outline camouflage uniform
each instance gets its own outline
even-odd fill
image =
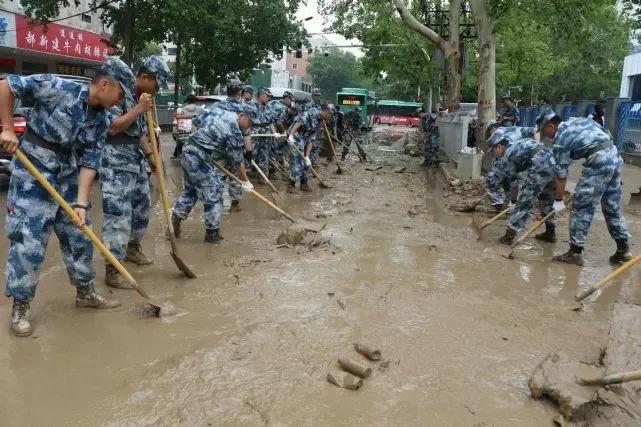
[[[532,208],[534,199],[538,197],[541,214],[545,216],[551,211],[554,199],[553,195],[554,161],[552,150],[540,142],[530,139],[522,139],[510,144],[502,158],[498,160],[495,170],[498,181],[518,182],[518,174],[527,171],[527,175],[519,191],[516,206],[512,211],[508,226],[514,234],[522,230],[526,223]],[[555,220],[553,215],[545,224],[551,231],[555,225]]]
[[[264,173],[268,172],[269,151],[273,138],[253,138],[253,155],[256,163]],[[274,123],[274,119],[272,109],[269,104],[262,105],[264,104],[255,103],[258,113],[258,122],[253,124],[252,133],[257,134],[270,134],[271,132],[270,124]]]
[[[507,108],[501,116],[501,120],[503,124],[509,127],[514,127],[518,125],[520,121],[520,112],[516,107],[512,106],[512,107]]]
[[[576,186],[572,204],[572,210],[570,220],[570,244],[581,248],[585,246],[596,204],[600,201],[604,217],[611,237],[615,240],[628,240],[629,234],[626,222],[621,210],[621,181],[623,161],[612,141],[610,135],[591,119],[583,118],[574,118],[559,125],[554,142],[554,155],[556,163],[555,173],[558,178],[563,179],[567,178],[569,167],[573,160],[584,159],[582,175]]]
[[[226,100],[215,103],[213,108],[211,112],[205,112],[204,115],[205,116],[214,112],[217,110],[220,110],[237,113],[243,111],[243,102],[235,98],[228,97]],[[230,198],[233,202],[237,202],[241,199],[242,195],[242,191],[239,185],[236,182],[230,181],[228,183],[228,189]],[[203,116],[200,116],[200,120],[202,120]]]
[[[101,143],[103,147],[99,172],[104,216],[102,227],[102,240],[118,260],[124,260],[127,246],[139,247],[149,222],[150,202],[149,180],[146,169],[147,163],[140,147],[140,137],[147,132],[144,116],[141,115],[124,131],[116,135],[109,135]],[[135,107],[136,101],[133,95],[135,91],[135,77],[128,67],[119,71],[129,83],[131,91],[119,105],[106,111],[111,122]],[[155,74],[160,87],[167,88],[168,68],[164,61],[156,56],[151,56],[143,63],[143,67]]]
[[[518,182],[505,179],[501,180],[497,179],[496,170],[500,159],[494,159],[492,165],[492,169],[485,175],[486,191],[491,203],[494,206],[504,204],[504,193],[509,193],[514,186],[518,186]],[[488,142],[500,139],[507,138],[507,149],[514,142],[524,138],[532,138],[536,132],[536,128],[530,127],[521,127],[511,126],[509,127],[502,127],[498,129],[493,133]],[[500,190],[502,186],[503,191]]]
[[[270,102],[270,110],[271,108],[273,123],[286,132],[290,124],[289,113],[289,107],[281,100]],[[272,139],[270,149],[269,155],[272,160],[280,166],[284,166],[284,161],[286,142],[282,139]]]
[[[23,77],[12,74],[6,78],[14,97],[35,102],[28,121],[28,130],[21,143],[21,149],[32,161],[35,166],[66,200],[75,201],[77,196],[78,166],[97,169],[99,160],[99,154],[96,142],[104,138],[108,130],[109,123],[104,110],[88,108],[89,90],[88,86],[46,74]],[[31,301],[35,295],[41,265],[52,228],[59,240],[63,258],[71,283],[79,289],[93,287],[95,272],[92,262],[93,254],[92,244],[72,222],[64,212],[18,160],[14,157],[7,199],[6,233],[9,240],[8,258],[5,270],[6,284],[6,295],[22,301]]]
[[[345,158],[349,152],[349,149],[351,146],[353,138],[356,138],[357,136],[354,132],[359,130],[361,125],[362,119],[359,113],[357,113],[355,109],[344,115],[344,118],[347,123],[347,129],[344,134],[351,136],[347,140],[343,140],[344,144],[342,152],[342,158]],[[359,157],[360,156],[362,160],[366,160],[366,155],[362,149],[358,144]]]
[[[321,120],[320,116],[322,111],[321,109],[311,109],[298,116],[294,120],[294,124],[300,123],[301,125],[297,133],[294,135],[295,143],[300,152],[305,154],[305,148],[307,144],[311,143],[311,138],[320,128],[320,124]],[[290,182],[295,182],[300,180],[301,184],[306,184],[308,180],[308,168],[304,162],[304,158],[299,155],[296,151],[290,149]]]
[[[219,109],[213,111],[206,116],[196,131],[190,135],[188,142],[183,151],[182,163],[183,173],[183,190],[173,207],[172,213],[183,221],[187,218],[198,199],[204,202],[204,213],[203,217],[206,229],[211,230],[220,230],[223,205],[222,191],[226,179],[225,175],[214,166],[210,161],[215,160],[225,164],[229,170],[235,169],[236,165],[243,161],[243,154],[244,148],[243,135],[238,125],[238,117],[236,113],[226,111]]]

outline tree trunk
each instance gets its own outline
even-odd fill
[[[460,22],[461,0],[450,0],[449,5],[449,30],[450,36],[443,51],[445,62],[445,69],[447,89],[447,109],[451,112],[458,111],[460,106],[461,77],[459,64],[460,58]]]
[[[175,67],[174,86],[175,84],[174,91],[174,106],[177,107],[179,103],[179,94],[181,71],[181,37],[180,33],[176,33],[176,56]]]
[[[478,115],[480,123],[486,123],[496,118],[496,101],[495,72],[496,68],[495,55],[495,41],[493,31],[493,23],[487,11],[484,0],[470,0],[471,8],[475,25],[478,32],[479,63],[478,86]]]
[[[134,46],[135,36],[134,32],[135,22],[135,0],[127,0],[125,4],[125,11],[124,9],[125,17],[124,22],[123,47],[124,45],[123,61],[131,67],[133,66],[134,52]]]

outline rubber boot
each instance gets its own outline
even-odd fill
[[[127,247],[127,251],[125,257],[125,261],[128,261],[140,266],[153,264],[153,260],[149,259],[142,253],[140,243],[134,242],[130,242]]]
[[[181,225],[182,219],[176,215],[172,213],[172,217],[171,218],[174,231],[174,234],[176,238],[180,238],[181,232]]]
[[[508,227],[507,226],[505,234],[498,239],[498,242],[502,244],[510,246],[511,245],[512,245],[517,233]]]
[[[544,232],[535,235],[535,239],[551,243],[556,243],[557,239],[556,238],[555,230],[555,226],[546,224],[546,228]]]
[[[11,324],[10,328],[13,334],[19,337],[25,337],[31,335],[33,331],[31,320],[31,310],[29,302],[19,300],[14,298],[11,317]]]
[[[118,271],[114,266],[110,264],[106,264],[105,269],[105,284],[110,287],[118,289],[122,289],[129,290],[133,289],[131,285],[122,277]]]
[[[108,299],[103,296],[94,289],[93,285],[77,288],[76,305],[78,307],[100,309],[112,309],[120,306],[121,304],[118,300],[112,299]]]
[[[231,203],[230,211],[233,212],[238,212],[242,210],[239,205],[239,200],[232,200]]]
[[[584,266],[584,261],[582,253],[583,248],[578,246],[570,245],[570,249],[566,253],[559,255],[555,255],[553,258],[554,261],[562,262],[570,264],[574,264],[580,266]]]
[[[611,256],[610,256],[609,260],[611,264],[620,264],[629,261],[632,257],[629,248],[628,240],[624,239],[620,239],[616,241],[617,248],[615,253]]]
[[[301,180],[300,189],[301,191],[306,192],[310,192],[312,191],[308,185],[308,183],[306,182],[302,182]]]
[[[220,229],[206,229],[206,232],[205,236],[204,241],[208,243],[220,243],[220,242],[225,239],[220,235],[219,230]]]
[[[295,181],[289,180],[287,188],[287,193],[296,193],[296,186]]]

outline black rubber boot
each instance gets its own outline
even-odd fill
[[[206,232],[205,236],[204,241],[208,243],[220,243],[220,242],[225,239],[220,235],[219,230],[220,229],[207,229]]]
[[[289,180],[287,188],[287,192],[290,193],[296,193],[296,186],[295,181]]]
[[[171,218],[174,231],[174,234],[176,238],[180,238],[181,232],[181,223],[182,219],[173,213]]]
[[[569,250],[565,254],[555,255],[553,258],[554,261],[562,262],[570,264],[574,264],[580,266],[584,266],[584,261],[582,253],[584,248],[572,245],[571,245]]]
[[[505,234],[498,239],[498,242],[505,245],[509,246],[512,245],[517,233],[508,227],[507,226]]]
[[[11,317],[11,324],[10,328],[13,334],[19,337],[25,337],[31,335],[33,331],[31,320],[30,302],[18,300],[14,298]]]
[[[300,189],[301,191],[306,192],[310,192],[312,191],[308,185],[308,183],[306,182],[302,182],[301,180]]]
[[[620,239],[616,241],[617,248],[615,253],[611,256],[610,256],[609,260],[611,264],[620,264],[629,261],[632,257],[629,248],[629,242],[625,239]]]
[[[546,224],[546,228],[544,232],[535,235],[535,239],[551,243],[556,243],[557,239],[556,238],[555,230],[555,226]]]

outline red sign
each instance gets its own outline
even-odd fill
[[[52,23],[47,26],[46,33],[42,25],[29,27],[29,22],[23,15],[16,15],[16,44],[18,48],[33,51],[99,62],[103,62],[105,57],[109,56],[114,51],[105,44],[102,35]]]

